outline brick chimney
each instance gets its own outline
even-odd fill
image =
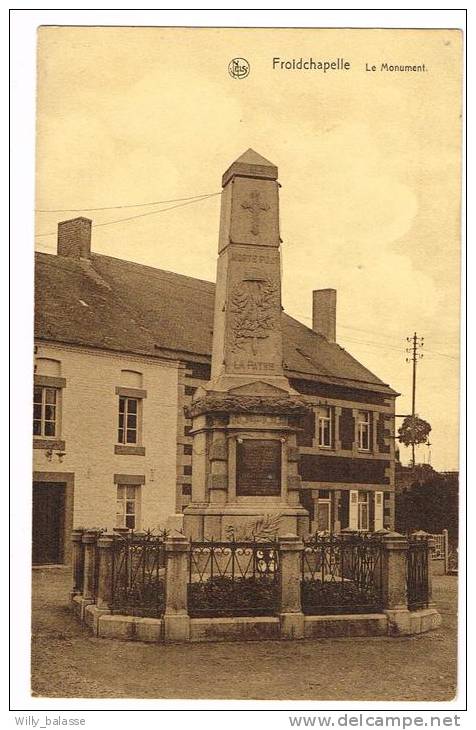
[[[91,231],[92,221],[84,217],[79,217],[58,223],[57,252],[59,256],[67,257],[75,259],[89,259],[91,252]]]
[[[317,333],[321,334],[330,342],[336,342],[336,289],[322,289],[313,291],[312,314],[312,329]]]

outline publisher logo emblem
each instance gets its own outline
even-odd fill
[[[242,58],[235,58],[230,61],[228,68],[228,72],[232,78],[243,79],[249,75],[250,71],[250,64],[246,59]]]

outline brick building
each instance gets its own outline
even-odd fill
[[[33,520],[33,558],[35,563],[59,563],[68,561],[68,533],[73,526],[152,528],[164,524],[172,514],[180,514],[191,498],[192,440],[183,407],[190,404],[195,389],[210,378],[215,284],[91,252],[91,222],[83,217],[59,224],[57,255],[36,253]],[[394,526],[394,404],[397,394],[336,343],[336,291],[331,289],[312,292],[312,330],[283,312],[284,365],[291,385],[313,405],[313,414],[300,422],[300,471],[302,479],[301,503],[309,511],[309,530],[337,530],[350,527],[367,531]]]

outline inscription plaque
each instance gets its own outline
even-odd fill
[[[237,445],[236,474],[236,496],[281,496],[281,442],[274,439],[247,439]]]

